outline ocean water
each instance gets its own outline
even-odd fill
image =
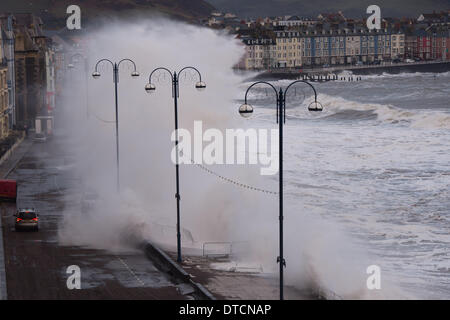
[[[309,113],[307,107],[312,98],[312,90],[301,84],[290,90],[287,99],[287,117],[285,129],[285,182],[287,214],[300,210],[342,227],[354,242],[358,244],[373,263],[380,266],[382,274],[410,297],[430,299],[450,299],[450,73],[433,74],[429,73],[365,76],[361,82],[341,82],[313,83],[319,94],[318,98],[325,110],[320,113]],[[261,127],[275,124],[273,90],[257,88],[249,99],[256,105],[260,106],[257,122]],[[285,87],[291,81],[282,80],[271,83],[278,87]]]
[[[450,73],[365,76],[361,82],[314,83],[324,108],[323,113],[311,113],[306,110],[312,96],[311,88],[302,85],[293,87],[288,96],[285,138],[285,214],[286,284],[300,287],[312,281],[340,295],[352,298],[365,298],[357,291],[365,286],[365,268],[370,264],[380,265],[382,273],[382,288],[399,287],[409,296],[423,298],[450,298],[450,212],[449,186],[450,182]],[[114,23],[92,34],[89,52],[90,70],[101,57],[116,59],[130,57],[135,61],[143,79],[130,79],[131,64],[122,65],[119,92],[121,195],[116,195],[116,177],[114,119],[114,100],[110,65],[100,65],[101,79],[89,81],[88,92],[90,117],[86,120],[85,77],[78,66],[68,87],[67,99],[62,105],[67,113],[64,126],[73,141],[65,146],[73,154],[73,173],[82,183],[67,194],[67,201],[81,198],[85,192],[83,185],[92,187],[99,199],[89,215],[74,219],[74,215],[81,212],[77,206],[66,209],[59,236],[60,243],[115,251],[132,246],[141,239],[157,241],[174,247],[176,214],[174,168],[170,156],[173,146],[173,105],[168,74],[154,74],[158,91],[149,96],[144,90],[145,78],[158,65],[177,70],[192,64],[199,69],[208,86],[202,94],[194,90],[197,73],[180,78],[180,127],[192,130],[194,121],[203,120],[206,128],[275,127],[273,91],[255,88],[248,101],[258,107],[252,119],[242,120],[233,101],[242,98],[249,84],[241,76],[229,72],[244,54],[240,41],[213,31],[162,19],[147,20],[130,23]],[[230,183],[192,165],[183,165],[180,170],[181,179],[183,246],[201,250],[203,243],[217,241],[245,243],[242,254],[271,276],[277,277],[278,229],[277,196],[252,191]],[[254,166],[216,165],[208,168],[230,179],[269,190],[277,190],[277,175],[262,177]],[[379,297],[403,297],[395,290]],[[273,81],[274,86],[286,86],[290,81]]]
[[[450,176],[450,73],[365,76],[361,82],[314,83],[325,111],[312,114],[306,110],[312,98],[312,90],[304,85],[293,86],[288,96],[285,136],[285,214],[286,284],[299,287],[313,283],[344,297],[365,299],[366,266],[374,264],[380,266],[382,273],[382,288],[393,288],[377,297],[450,298],[450,198],[449,194]],[[80,80],[76,91],[71,81],[65,106],[68,111],[65,127],[75,141],[67,148],[74,153],[74,172],[81,181],[95,190],[100,198],[88,217],[74,219],[72,209],[66,211],[59,239],[63,244],[80,245],[115,251],[134,244],[139,239],[155,240],[174,247],[176,214],[174,168],[170,159],[173,143],[170,139],[173,129],[173,107],[167,75],[157,76],[158,92],[150,96],[144,91],[145,79],[130,79],[131,65],[123,65],[119,89],[121,166],[121,195],[117,198],[115,186],[115,138],[113,120],[113,91],[109,66],[103,64],[99,70],[105,74],[101,79],[89,81],[89,110],[92,117],[86,120],[86,106],[73,95],[84,96],[84,75],[80,73],[75,78]],[[129,47],[136,48],[131,56],[143,76],[159,65],[177,69],[195,62],[209,87],[202,94],[193,89],[197,74],[181,79],[180,126],[192,131],[194,121],[203,120],[206,128],[275,127],[274,97],[271,89],[254,88],[248,101],[258,107],[252,119],[242,120],[233,101],[242,98],[249,83],[230,71],[243,55],[242,47],[238,41],[209,30],[162,20],[151,20],[125,24],[117,23],[92,35],[90,62],[95,62],[101,57],[130,57]],[[201,250],[203,243],[217,241],[246,243],[238,259],[247,258],[252,261],[238,261],[239,265],[262,265],[265,274],[277,277],[278,231],[277,197],[245,189],[191,165],[183,165],[181,171],[183,247]],[[232,180],[270,190],[277,190],[277,175],[262,177],[254,166],[216,165],[207,168]],[[83,196],[83,185],[67,195],[70,202]],[[272,82],[276,87],[288,85],[289,80]],[[176,42],[179,50],[171,50]]]

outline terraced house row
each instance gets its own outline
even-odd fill
[[[417,19],[408,18],[396,19],[388,18],[382,19],[382,27],[377,30],[369,30],[364,20],[346,19],[341,12],[335,15],[319,15],[317,19],[304,20],[295,16],[282,20],[274,20],[270,23],[266,22],[253,22],[235,31],[246,47],[246,55],[237,67],[247,69],[295,68],[329,65],[342,65],[389,61],[397,61],[405,59],[430,60],[450,60],[450,11],[432,15],[423,14]]]
[[[54,78],[53,47],[50,39],[44,35],[42,19],[32,14],[13,14],[0,13],[0,103],[0,140],[8,135],[9,131],[34,127],[36,117],[40,115],[47,115],[54,106],[54,87],[53,82]]]
[[[37,119],[43,116],[50,116],[55,105],[55,88],[54,47],[51,39],[44,35],[42,20],[33,14],[20,13],[16,14],[0,13],[0,157],[4,156],[9,149],[31,129],[35,128]]]
[[[366,62],[378,60],[388,60],[404,56],[405,50],[405,34],[400,32],[393,32],[386,30],[373,31],[365,29],[337,29],[339,30],[309,31],[275,31],[275,38],[257,39],[251,38],[243,40],[247,51],[244,64],[246,69],[261,69],[295,67],[330,64],[330,65],[355,63],[359,61]]]
[[[406,37],[406,56],[412,58],[417,57],[424,60],[443,60],[450,61],[450,27],[431,27],[426,30],[418,30],[413,35]]]

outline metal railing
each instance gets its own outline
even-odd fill
[[[209,257],[213,257],[217,258],[222,257],[230,257],[237,252],[236,247],[240,245],[241,246],[244,244],[248,244],[248,242],[244,241],[223,242],[219,242],[215,241],[217,242],[204,242],[202,248],[202,255],[207,258]],[[210,253],[208,253],[208,246],[215,246],[219,249],[214,252]],[[224,249],[221,252],[220,249]]]
[[[232,246],[233,248],[232,242],[205,242],[204,244],[203,242],[202,253],[203,257],[207,257],[205,258],[212,257],[230,257],[232,254]],[[207,251],[207,247],[210,246],[217,246],[217,245],[221,246],[224,248],[229,249],[219,253],[216,252],[212,253],[208,253]]]

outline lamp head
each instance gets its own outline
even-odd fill
[[[197,82],[195,86],[198,91],[204,91],[206,88],[206,83],[202,81],[198,81],[200,82]]]
[[[148,83],[145,87],[146,92],[150,94],[155,92],[156,90],[156,86],[152,83]]]
[[[252,115],[253,111],[253,107],[251,105],[247,104],[244,104],[240,106],[239,111],[240,115],[245,118],[249,118]]]
[[[308,107],[308,110],[312,112],[319,112],[323,111],[323,107],[320,102],[316,101],[312,102]]]
[[[70,69],[73,69],[74,68],[74,64],[68,64],[68,66],[66,66]]]
[[[139,72],[135,71],[134,70],[131,74],[132,77],[135,78],[139,77],[140,76]]]
[[[93,72],[92,76],[95,80],[96,79],[100,78],[101,75],[100,74],[98,71],[94,71],[96,72]]]

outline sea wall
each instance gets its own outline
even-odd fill
[[[303,74],[314,75],[319,75],[338,74],[347,71],[351,72],[355,75],[368,75],[388,73],[389,74],[410,73],[414,73],[418,72],[423,73],[427,72],[430,73],[441,73],[450,71],[450,61],[448,62],[418,63],[402,64],[394,64],[374,66],[363,66],[357,67],[353,66],[345,67],[325,68],[303,69],[290,69],[266,71],[257,75],[252,79],[257,80],[268,80],[291,79],[299,79]]]

